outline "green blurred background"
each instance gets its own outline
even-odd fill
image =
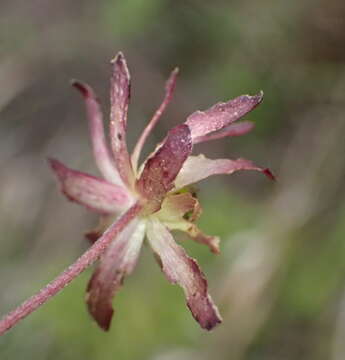
[[[258,174],[244,173],[211,179],[202,183],[198,189],[204,210],[199,226],[208,233],[222,236],[222,254],[218,256],[178,235],[190,254],[198,259],[208,278],[211,292],[224,318],[224,323],[211,333],[203,332],[191,317],[180,288],[168,284],[146,247],[135,271],[114,301],[116,312],[110,333],[102,333],[88,316],[83,300],[90,269],[52,300],[0,339],[0,359],[173,360],[177,359],[250,360],[345,360],[345,213],[344,192],[345,166],[345,4],[343,0],[263,1],[73,0],[46,1],[1,0],[0,7],[0,215],[1,243],[0,308],[3,315],[48,282],[82,253],[89,246],[82,234],[97,223],[97,217],[62,197],[46,164],[46,156],[56,157],[71,167],[97,174],[89,144],[87,125],[81,98],[68,86],[71,77],[83,80],[93,85],[108,110],[109,61],[119,49],[126,54],[132,76],[132,99],[129,115],[129,141],[131,146],[163,96],[164,82],[172,68],[178,64],[181,70],[174,100],[150,140],[147,153],[170,127],[184,120],[189,113],[235,96],[265,90],[265,101],[247,118],[256,122],[255,130],[246,136],[199,145],[195,150],[211,157],[246,157],[272,169],[279,177],[275,185]]]

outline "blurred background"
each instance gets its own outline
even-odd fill
[[[204,152],[209,157],[245,157],[270,168],[279,177],[275,185],[259,174],[248,172],[214,178],[199,184],[199,194],[204,210],[199,226],[207,233],[222,236],[221,256],[214,256],[205,248],[177,234],[191,256],[196,257],[208,277],[211,292],[224,318],[224,323],[209,334],[201,330],[188,311],[181,289],[167,283],[146,247],[137,267],[114,301],[116,312],[110,333],[102,333],[90,319],[84,303],[85,288],[92,269],[88,270],[61,293],[0,339],[0,359],[79,359],[226,360],[345,359],[345,209],[344,196],[345,164],[345,3],[341,0],[272,1],[116,0],[32,1],[0,0],[0,218],[1,240],[0,310],[4,314],[43,286],[77,258],[89,246],[82,234],[97,224],[97,216],[66,200],[59,192],[46,162],[48,156],[56,157],[70,167],[97,174],[90,147],[86,119],[81,98],[68,84],[72,77],[92,84],[102,101],[103,109],[108,115],[109,61],[120,49],[126,54],[132,77],[132,98],[129,114],[129,142],[131,146],[162,99],[165,80],[175,65],[181,68],[174,100],[150,140],[146,152],[174,125],[181,122],[192,112],[242,94],[265,91],[265,100],[247,119],[254,121],[257,127],[248,135],[195,146],[195,153]]]

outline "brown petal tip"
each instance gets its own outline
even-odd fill
[[[191,311],[193,316],[203,329],[210,331],[214,329],[217,325],[222,323],[222,318],[219,313],[217,309],[213,308],[213,309],[203,313],[199,316],[192,312],[200,305],[195,303],[200,302],[200,299],[192,299],[187,302],[188,307]],[[205,303],[201,305],[209,307],[214,305],[213,304],[209,302],[208,298]]]
[[[262,170],[263,174],[264,174],[270,179],[274,181],[276,181],[277,180],[275,175],[272,173],[270,169],[266,168]]]
[[[82,96],[86,97],[90,97],[94,94],[93,93],[91,89],[88,85],[75,79],[72,79],[70,82],[71,85],[79,91],[82,95]]]

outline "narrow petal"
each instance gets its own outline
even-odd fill
[[[241,122],[232,124],[221,130],[217,132],[202,136],[195,138],[193,141],[194,144],[213,140],[217,140],[222,138],[227,137],[241,136],[246,134],[251,131],[254,127],[254,123],[253,123],[249,121],[243,121]]]
[[[127,116],[130,93],[130,77],[126,61],[121,51],[112,61],[113,70],[112,74],[110,94],[111,108],[110,134],[112,147],[117,168],[124,183],[128,185],[132,184],[134,178],[129,156],[126,141],[127,120]]]
[[[175,187],[178,189],[197,182],[206,178],[212,175],[223,174],[230,174],[240,170],[253,170],[261,172],[274,181],[274,176],[269,169],[258,167],[250,161],[242,158],[236,160],[224,159],[220,159],[212,160],[207,158],[203,155],[198,156],[190,156],[185,162],[175,181]]]
[[[105,179],[112,183],[119,185],[123,185],[113,160],[106,144],[103,122],[103,118],[99,102],[92,88],[86,84],[77,81],[73,81],[72,84],[84,97],[87,114],[89,122],[89,126],[94,156],[98,167]]]
[[[146,224],[144,221],[135,218],[112,242],[101,259],[100,263],[92,276],[88,285],[86,302],[90,313],[102,329],[106,331],[109,329],[113,314],[112,299],[123,283],[124,277],[130,274],[136,265],[144,237]]]
[[[133,168],[137,169],[138,162],[140,155],[142,149],[144,145],[147,138],[150,134],[160,118],[168,105],[171,101],[176,84],[176,80],[178,73],[178,68],[175,68],[170,75],[170,76],[166,83],[165,90],[165,96],[161,104],[155,113],[152,118],[143,131],[133,151],[131,159]]]
[[[183,248],[176,243],[170,233],[165,226],[156,219],[152,218],[148,223],[147,234],[150,245],[157,256],[161,265],[163,271],[168,279],[171,283],[180,285],[183,289],[185,294],[188,306],[192,313],[194,318],[198,321],[201,327],[205,329],[210,330],[222,321],[217,308],[208,293],[207,281],[196,261],[188,256]]]
[[[215,254],[219,254],[220,252],[219,244],[221,239],[217,236],[212,236],[204,234],[195,224],[187,224],[189,225],[186,230],[185,230],[194,241],[207,246],[208,248],[209,246],[210,251]]]
[[[224,128],[242,117],[255,108],[263,100],[263,93],[261,92],[254,96],[244,95],[236,98],[225,103],[219,103],[213,106],[209,109],[205,111],[196,111],[188,117],[186,123],[190,128],[193,140],[210,133]]]
[[[162,144],[146,162],[140,177],[137,183],[137,187],[140,193],[142,194],[153,203],[159,208],[161,200],[167,192],[173,188],[173,184],[176,177],[181,169],[183,164],[192,151],[192,143],[190,131],[187,125],[181,124],[170,130],[166,138]]]
[[[169,230],[177,230],[182,231],[188,234],[192,240],[196,242],[207,246],[211,252],[215,254],[219,254],[220,250],[219,245],[220,241],[219,237],[215,236],[206,235],[193,223],[189,221],[184,219],[180,219],[179,221],[164,221],[164,225],[165,224]]]
[[[108,182],[102,179],[77,171],[70,169],[57,160],[53,159],[49,159],[50,165],[58,179],[60,183],[61,189],[68,199],[85,206],[91,210],[104,214],[108,214],[120,212],[128,208],[130,204],[131,200],[125,189],[117,185]]]

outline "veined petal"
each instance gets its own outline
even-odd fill
[[[68,199],[76,202],[94,211],[104,214],[109,214],[123,211],[129,207],[131,200],[125,189],[117,185],[108,182],[102,179],[77,171],[70,169],[57,160],[53,159],[49,159],[50,164],[60,183],[61,189]]]
[[[205,329],[210,330],[222,321],[219,313],[208,292],[207,280],[198,265],[196,261],[188,256],[183,248],[177,244],[168,230],[160,221],[153,217],[148,221],[147,234],[150,245],[157,256],[161,265],[163,271],[170,282],[174,284],[179,284],[183,289],[187,300],[187,304],[192,313],[194,318],[198,321],[201,327]]]
[[[144,221],[135,218],[113,241],[109,246],[90,280],[87,290],[87,297],[86,301],[88,306],[89,311],[101,328],[106,331],[109,329],[113,314],[112,299],[115,294],[123,283],[124,277],[130,274],[133,270],[137,262],[138,257],[142,244],[144,238],[146,225]]]
[[[95,160],[98,167],[105,179],[112,183],[123,185],[120,177],[106,144],[103,121],[103,117],[98,98],[96,96],[92,88],[86,84],[73,80],[72,85],[81,92],[84,98],[88,118],[92,144]]]
[[[224,159],[219,159],[213,160],[206,158],[203,154],[198,156],[190,156],[185,162],[175,181],[175,185],[176,189],[183,188],[183,187],[194,183],[204,179],[212,175],[223,174],[231,174],[236,171],[243,170],[253,170],[261,172],[274,181],[274,176],[269,169],[259,167],[248,160],[240,158],[236,160]]]
[[[133,168],[137,169],[138,162],[140,155],[142,149],[148,136],[149,136],[155,126],[170,102],[171,101],[176,84],[176,80],[178,73],[178,68],[175,68],[170,75],[170,76],[166,83],[165,90],[165,96],[161,104],[155,113],[152,118],[143,131],[133,151],[131,159]]]
[[[240,136],[244,135],[251,131],[254,127],[254,123],[253,123],[249,121],[243,121],[241,122],[232,124],[221,130],[217,132],[195,138],[193,141],[194,144],[208,141],[220,139],[225,137],[229,137]]]
[[[219,103],[204,111],[196,111],[188,117],[186,123],[190,128],[193,140],[199,137],[207,135],[207,134],[224,128],[245,115],[256,107],[263,99],[263,93],[261,92],[255,96],[243,95],[224,103]]]
[[[154,206],[152,206],[158,210],[162,199],[167,192],[173,188],[173,183],[183,164],[192,151],[192,143],[190,131],[187,125],[182,124],[177,126],[168,132],[168,135],[162,144],[146,162],[144,168],[138,181],[137,182],[137,187],[140,193],[144,195]]]
[[[112,73],[110,94],[111,110],[110,119],[111,117],[110,126],[111,143],[117,168],[124,183],[128,185],[132,184],[134,177],[128,152],[126,141],[127,120],[127,116],[130,93],[130,76],[125,58],[121,52],[112,60],[113,71]]]

